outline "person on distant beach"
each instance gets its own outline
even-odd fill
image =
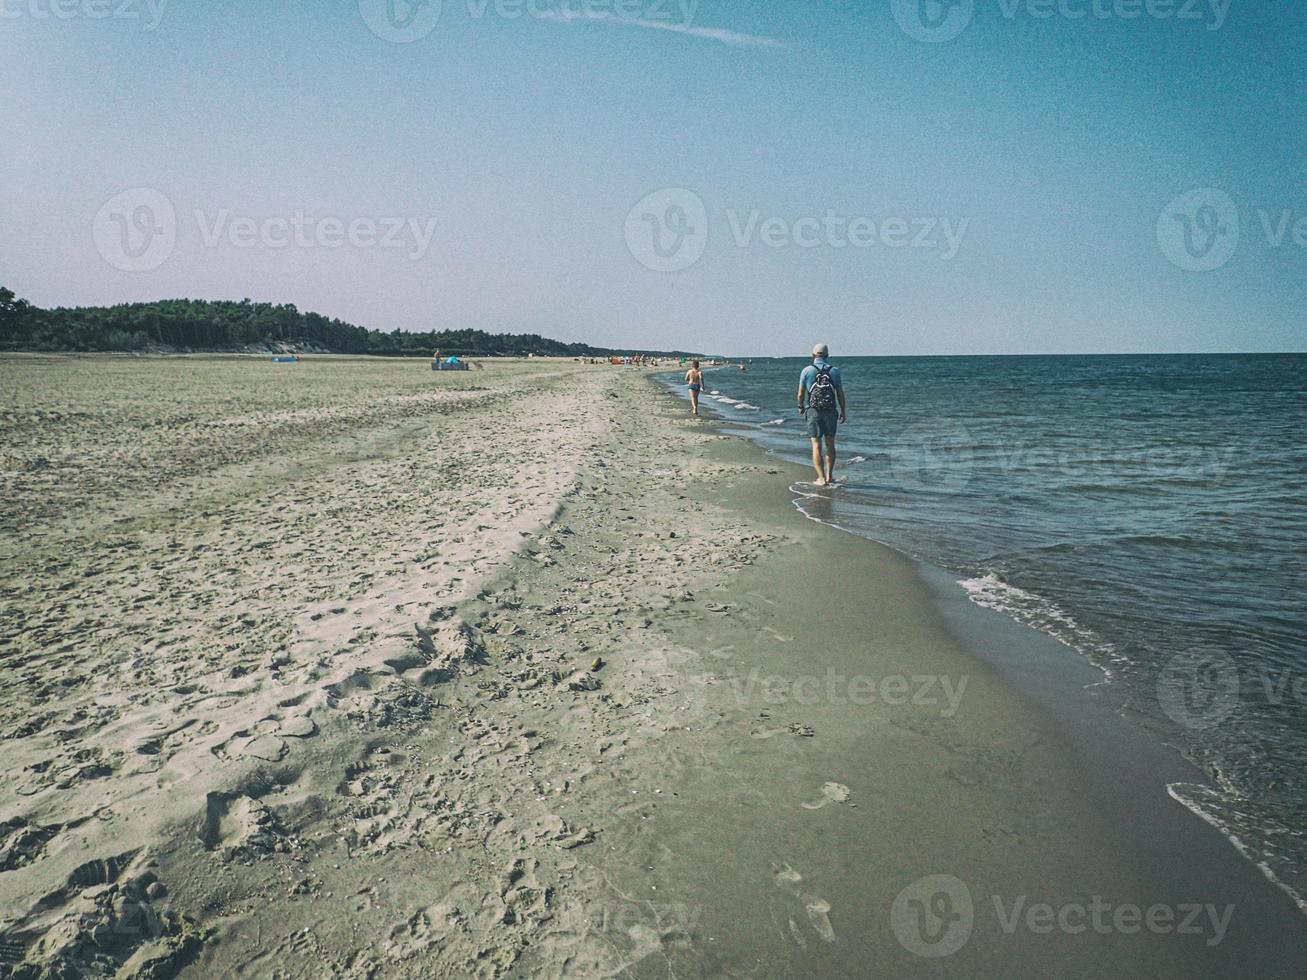
[[[699,416],[698,403],[699,395],[702,389],[703,377],[698,360],[693,360],[691,368],[686,372],[685,379],[688,387],[692,408],[692,415]]]
[[[826,486],[832,482],[836,456],[836,435],[838,424],[847,421],[845,397],[839,369],[828,362],[828,345],[818,344],[812,350],[813,363],[805,368],[801,374],[797,395],[799,411],[805,418],[812,445],[812,461],[817,474],[814,486]],[[822,446],[823,440],[825,450],[823,459]]]

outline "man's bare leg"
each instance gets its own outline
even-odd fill
[[[698,392],[691,392],[690,394],[692,405],[692,413],[694,416],[698,416]]]
[[[828,436],[825,441],[826,445],[825,460],[825,468],[824,475],[826,484],[833,482],[833,476],[837,455],[835,438]]]
[[[825,486],[827,479],[822,465],[821,442],[818,438],[812,438],[812,455],[813,463],[817,476],[814,482],[815,486]]]

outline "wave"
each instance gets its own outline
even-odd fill
[[[1051,600],[1008,583],[995,573],[990,572],[982,576],[962,579],[957,582],[973,603],[983,608],[1001,613],[1037,630],[1082,653],[1108,677],[1114,676],[1108,662],[1115,660],[1119,663],[1119,654],[1104,645],[1094,632],[1082,624]],[[1094,654],[1107,654],[1106,658]]]
[[[743,400],[717,390],[714,390],[708,393],[708,397],[720,403],[728,405],[740,410],[757,411],[761,411],[760,406],[755,405]]]
[[[1265,839],[1267,824],[1276,825],[1263,814],[1243,814],[1214,788],[1197,784],[1173,783],[1167,785],[1168,795],[1219,832],[1273,884],[1290,897],[1300,911],[1307,913],[1307,900],[1300,891],[1282,877],[1270,863],[1278,856],[1272,851],[1259,851],[1244,840],[1242,823],[1248,823],[1250,834]],[[1278,828],[1281,836],[1293,836],[1293,830],[1283,826]],[[1276,864],[1284,864],[1282,858]]]

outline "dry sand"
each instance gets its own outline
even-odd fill
[[[1053,721],[962,651],[904,558],[800,518],[785,492],[796,471],[714,431],[633,370],[558,362],[493,362],[469,374],[434,374],[416,362],[314,358],[293,366],[240,358],[16,357],[0,360],[3,396],[0,633],[0,975],[250,977],[1067,975],[1217,976],[1253,962],[1262,975],[1290,975],[1281,946],[1301,938],[1270,888],[1192,819],[1194,858],[1216,869],[1195,879],[1140,865]],[[1004,930],[991,901],[1070,905],[1098,895],[1120,904],[1236,903],[1220,943],[1205,934]],[[966,943],[949,957],[913,931],[912,882],[932,873],[965,879],[975,905]],[[1161,805],[1139,818],[1156,832],[1173,814]]]

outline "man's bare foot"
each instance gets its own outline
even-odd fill
[[[823,487],[827,485],[828,481],[826,479],[818,477],[814,482],[813,486],[819,487]]]

